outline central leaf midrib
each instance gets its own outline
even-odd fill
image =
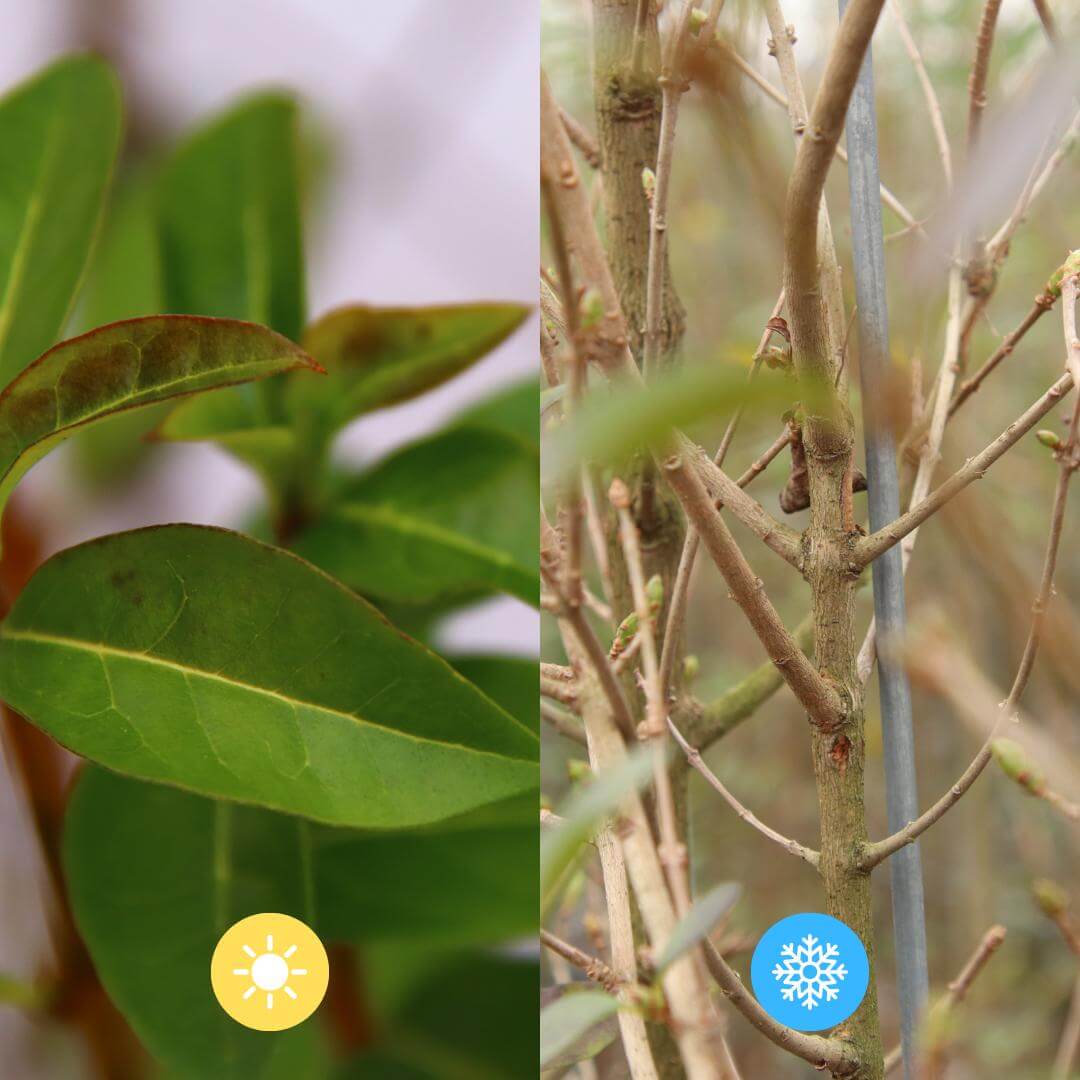
[[[289,697],[279,692],[207,671],[173,660],[169,660],[146,653],[70,638],[16,629],[6,626],[0,632],[0,640],[24,640],[89,652],[101,656],[111,656],[166,668],[201,678],[222,683],[233,688],[265,696],[282,702],[293,708],[304,707],[335,716],[420,744],[433,744],[472,754],[531,763],[531,758],[477,748],[437,738],[417,735],[373,721],[367,718],[319,703]]]

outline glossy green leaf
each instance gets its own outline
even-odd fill
[[[439,385],[471,366],[509,336],[528,314],[526,306],[506,303],[396,309],[355,306],[333,311],[317,320],[305,331],[304,346],[331,374],[325,385],[316,390],[293,379],[286,393],[289,412],[322,431],[333,431],[362,414],[413,398]]]
[[[169,525],[112,536],[63,552],[41,567],[19,597],[0,630],[0,697],[72,750],[121,772],[337,824],[391,829],[432,822],[536,788],[537,739],[428,650],[402,635],[361,599],[292,554],[223,530]]]
[[[209,960],[220,934],[242,916],[271,910],[311,921],[311,897],[297,868],[306,858],[308,822],[273,814],[276,828],[266,829],[266,811],[199,798],[164,786],[140,783],[91,767],[80,777],[67,812],[63,849],[65,875],[76,922],[106,990],[150,1051],[178,1076],[198,1080],[213,1076],[229,1080],[257,1076],[280,1036],[249,1030],[231,1020],[214,1000],[209,983]]]
[[[539,967],[535,960],[472,952],[462,952],[423,958],[418,965],[411,950],[380,950],[362,957],[375,994],[385,998],[383,968],[416,967],[390,1007],[381,1015],[378,1043],[342,1069],[342,1080],[518,1080],[536,1075],[538,1044],[536,1015],[539,997]]]
[[[115,321],[151,315],[165,310],[157,233],[150,188],[142,171],[123,178],[114,188],[101,236],[91,259],[77,311],[75,330],[86,331]],[[155,447],[144,437],[159,423],[170,406],[164,403],[157,407],[125,412],[77,433],[72,454],[82,479],[100,490],[126,481],[147,461]]]
[[[457,417],[455,423],[475,427],[489,428],[517,436],[533,446],[539,447],[539,407],[541,396],[539,381],[535,379],[528,379],[514,384],[469,408]]]
[[[537,854],[534,797],[528,819],[512,804],[413,832],[375,833],[326,827],[262,809],[221,802],[89,766],[82,772],[67,814],[64,851],[65,871],[77,924],[108,991],[154,1054],[184,1075],[214,1076],[216,1062],[234,1060],[238,1070],[258,1059],[262,1034],[255,1036],[227,1020],[209,996],[208,961],[219,934],[235,920],[261,910],[280,911],[306,920],[325,941],[423,942],[425,950],[448,944],[493,943],[535,931]],[[162,972],[171,972],[170,986],[159,992]],[[273,1035],[274,1056],[288,1052]]]
[[[416,602],[479,591],[504,590],[535,606],[539,599],[538,544],[534,510],[539,496],[537,454],[517,438],[493,431],[459,427],[403,449],[348,483],[320,520],[296,539],[295,550],[356,590],[376,598]]]
[[[717,886],[695,901],[687,913],[674,928],[661,954],[655,960],[655,970],[659,973],[663,971],[681,955],[707,937],[718,923],[732,908],[741,894],[741,885],[729,882]]]
[[[271,92],[250,98],[195,132],[174,154],[160,177],[158,204],[166,299],[170,310],[250,320],[267,326],[298,342],[305,317],[304,273],[297,174],[296,106],[290,97]]]
[[[566,993],[540,1011],[540,1068],[550,1067],[557,1059],[566,1055],[573,1049],[581,1046],[591,1030],[618,1011],[619,1003],[617,999],[601,990],[583,990]],[[571,1060],[578,1060],[588,1054],[578,1053]]]
[[[534,731],[540,731],[538,691],[539,671],[537,660],[506,655],[472,655],[450,657],[450,661],[457,670],[508,712]]]
[[[154,316],[111,324],[56,345],[18,375],[0,394],[0,509],[27,469],[76,430],[124,411],[155,404],[171,398],[314,365],[299,348],[276,333],[250,323],[190,316]]]
[[[6,384],[58,338],[70,310],[92,243],[119,143],[121,105],[118,85],[110,68],[98,58],[82,55],[65,58],[0,99],[0,176],[4,177],[0,202],[0,387]]]

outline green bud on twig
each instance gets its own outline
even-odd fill
[[[656,574],[648,580],[645,587],[645,591],[650,613],[655,616],[659,612],[662,607],[664,598],[664,586],[663,581],[660,575]]]
[[[1032,891],[1035,899],[1041,910],[1050,918],[1054,918],[1062,914],[1068,906],[1068,897],[1061,885],[1050,879],[1043,878],[1035,881],[1032,886]]]
[[[567,762],[567,774],[572,783],[580,783],[589,779],[592,775],[592,771],[589,763],[581,759],[575,758],[570,758]]]
[[[695,8],[690,12],[689,19],[689,29],[690,33],[696,36],[705,24],[708,17],[706,12],[699,8]]]
[[[1055,432],[1045,429],[1041,429],[1036,432],[1036,437],[1039,442],[1050,449],[1056,451],[1062,449],[1063,445],[1063,441]]]
[[[653,206],[656,188],[656,176],[653,170],[648,167],[643,167],[641,174],[642,188],[649,206]]]
[[[696,654],[692,654],[685,657],[683,663],[683,677],[685,682],[690,683],[696,678],[700,671],[700,662],[699,658]]]
[[[584,293],[581,302],[581,323],[582,329],[589,330],[599,325],[604,315],[604,308],[603,299],[598,290],[591,288]]]
[[[1080,273],[1080,249],[1071,252],[1062,265],[1052,274],[1047,283],[1045,293],[1055,300],[1060,297],[1062,284],[1066,277]]]
[[[1029,759],[1023,747],[1012,739],[998,738],[991,743],[991,751],[994,758],[1004,773],[1032,795],[1041,796],[1045,793],[1045,777],[1035,764]]]
[[[639,624],[637,612],[631,612],[619,625],[609,654],[613,660],[621,655],[631,643],[638,630]]]

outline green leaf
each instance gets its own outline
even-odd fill
[[[534,931],[536,923],[536,854],[535,797],[527,800],[532,812],[527,820],[515,805],[502,804],[498,821],[490,811],[419,830],[395,833],[369,833],[321,826],[258,808],[229,804],[90,767],[83,769],[66,816],[64,862],[74,915],[107,990],[154,1054],[184,1075],[217,1076],[216,1064],[233,1059],[237,1070],[258,1058],[263,1032],[255,1035],[228,1021],[209,995],[208,961],[220,933],[235,920],[261,910],[281,911],[307,921],[325,941],[415,942],[427,952],[441,944],[491,943]],[[163,970],[170,972],[170,986],[158,993]],[[273,1057],[286,1052],[272,1035]]]
[[[531,379],[516,383],[471,407],[457,417],[454,424],[498,430],[517,437],[538,448],[539,444],[539,405],[542,398],[538,379]]]
[[[538,692],[539,672],[538,663],[534,659],[504,655],[450,656],[450,663],[472,683],[477,686],[510,714],[532,730],[539,732],[539,705]]]
[[[138,783],[91,767],[80,778],[67,811],[63,847],[64,868],[74,916],[106,990],[151,1052],[180,1076],[197,1080],[214,1075],[228,1080],[256,1075],[280,1036],[247,1029],[231,1020],[214,1000],[209,983],[209,961],[220,934],[241,917],[266,910],[284,913],[311,922],[310,896],[297,869],[305,858],[307,822],[274,815],[274,828],[266,829],[266,811],[194,797],[165,786]]]
[[[618,1011],[619,1003],[614,997],[600,990],[584,990],[564,994],[540,1012],[540,1068],[550,1067],[554,1062],[580,1046],[591,1030]],[[588,1056],[587,1052],[574,1055],[572,1060],[580,1060],[582,1056]]]
[[[234,384],[302,367],[313,367],[312,361],[295,345],[265,328],[242,322],[186,316],[155,316],[111,324],[54,346],[17,376],[0,394],[0,510],[27,469],[75,431],[115,414],[191,393]]]
[[[266,325],[299,342],[305,316],[304,273],[297,174],[297,109],[292,99],[277,92],[249,98],[193,133],[166,164],[159,181],[158,206],[166,299],[170,310],[244,319]]]
[[[515,331],[529,312],[523,305],[504,303],[418,308],[385,309],[356,306],[339,309],[321,317],[306,330],[303,340],[305,346],[331,374],[325,385],[316,390],[294,379],[287,390],[287,406],[292,417],[304,417],[320,431],[331,432],[367,412],[411,399],[439,385],[471,366]]]
[[[106,63],[92,56],[74,56],[63,59],[0,99],[0,174],[3,178],[3,196],[0,200],[0,386],[4,385],[56,340],[68,315],[90,251],[119,144],[121,103],[117,80]]]
[[[438,957],[413,977],[391,1009],[380,1020],[382,1035],[379,1045],[360,1055],[342,1070],[342,1080],[516,1080],[535,1075],[538,1048],[536,1014],[539,995],[539,967],[536,961],[475,952],[463,952]],[[409,951],[392,950],[365,956],[365,974],[371,966],[376,992],[381,991],[381,966],[409,964]]]
[[[741,886],[736,883],[724,883],[717,886],[695,902],[687,913],[675,927],[662,952],[655,962],[655,969],[658,974],[662,972],[684,953],[706,938],[717,924],[732,908],[741,894]]]
[[[141,172],[126,178],[115,187],[103,231],[92,258],[77,312],[77,330],[85,331],[116,321],[155,314],[167,308],[163,298],[158,240],[149,186]],[[123,413],[80,432],[76,437],[73,456],[81,478],[100,490],[125,481],[146,461],[154,447],[145,438],[170,407],[164,403],[158,407]]]
[[[778,414],[798,396],[809,409],[819,397],[812,386],[764,372],[750,383],[742,366],[731,363],[709,366],[698,365],[682,367],[644,384],[617,388],[608,393],[593,395],[552,440],[550,452],[544,451],[544,476],[562,477],[584,461],[617,462],[643,446],[659,448],[670,435],[671,429],[730,414],[740,407],[758,415],[771,412]]]
[[[528,796],[444,823],[409,832],[377,833],[317,826],[313,831],[315,875],[321,933],[336,938],[368,942],[417,940],[454,945],[493,943],[536,932],[538,895],[536,872],[538,849],[535,796]]]
[[[0,698],[75,752],[129,775],[170,783],[208,795],[254,803],[335,824],[392,829],[430,823],[537,787],[537,739],[428,650],[400,634],[363,600],[291,554],[223,530],[169,525],[112,536],[60,553],[37,571],[0,629]]]
[[[259,416],[260,408],[250,395],[229,392],[191,398],[174,407],[154,431],[154,438],[169,441],[214,441],[250,467],[259,475],[276,501],[280,502],[280,493],[288,489],[295,471],[298,448],[295,432],[285,424],[275,425],[264,424]],[[306,480],[313,484],[316,478],[309,474]]]
[[[537,454],[518,439],[494,431],[459,427],[409,446],[348,483],[316,524],[296,538],[295,547],[299,553],[361,593],[380,599],[417,602],[480,591],[502,590],[536,606],[539,597],[538,544],[534,511],[539,495]]]

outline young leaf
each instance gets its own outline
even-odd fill
[[[618,1011],[619,1003],[617,999],[600,990],[583,990],[566,993],[541,1010],[540,1017],[540,1067],[546,1068],[581,1044],[592,1029]],[[572,1060],[580,1060],[586,1053],[575,1056]]]
[[[158,204],[165,290],[170,310],[244,319],[265,325],[298,342],[305,318],[305,289],[297,174],[296,104],[287,96],[270,92],[250,98],[195,132],[175,153],[160,177]]]
[[[293,417],[307,417],[320,431],[331,432],[360,415],[413,398],[439,385],[471,366],[515,331],[527,315],[529,309],[519,304],[501,303],[406,309],[350,307],[327,313],[306,329],[303,344],[327,369],[331,376],[318,391],[294,379],[287,390],[287,407]]]
[[[459,427],[409,446],[350,482],[316,524],[297,538],[295,548],[299,553],[361,593],[380,599],[417,602],[480,591],[503,590],[535,606],[539,597],[537,531],[529,512],[539,498],[537,454],[518,439],[496,432]]]
[[[189,316],[154,316],[111,324],[56,345],[23,371],[0,394],[0,509],[29,467],[78,429],[121,412],[219,386],[226,386],[314,364],[298,347],[277,334],[254,324]]]
[[[74,917],[105,988],[152,1054],[184,1078],[219,1076],[230,1080],[257,1075],[280,1035],[249,1030],[229,1019],[209,992],[209,961],[218,937],[236,920],[257,911],[276,911],[312,922],[310,883],[298,870],[307,856],[309,823],[249,807],[203,799],[164,786],[141,783],[91,767],[79,778],[65,818],[63,861]]]
[[[406,827],[432,822],[536,788],[537,739],[428,650],[403,636],[358,596],[290,554],[224,530],[169,525],[111,536],[60,553],[38,570],[0,629],[0,697],[69,748],[118,771],[207,794],[261,805],[335,824],[382,828]]]
[[[0,385],[4,385],[56,340],[68,315],[92,244],[119,142],[121,98],[114,74],[104,62],[88,55],[64,58],[0,99],[0,174],[3,178],[3,197],[0,201]]]
[[[654,966],[658,974],[662,972],[681,955],[704,939],[735,904],[741,892],[741,886],[736,883],[724,883],[711,890],[704,896],[696,900],[685,916],[676,926],[659,957],[655,961]]]

